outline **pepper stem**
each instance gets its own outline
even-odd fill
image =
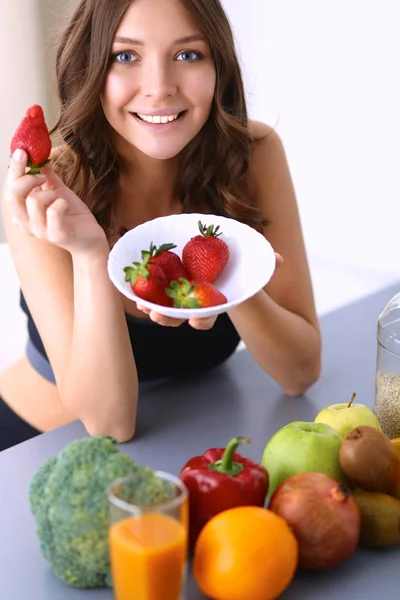
[[[237,448],[240,444],[251,443],[251,439],[243,437],[235,437],[228,443],[226,447],[223,455],[221,459],[213,463],[209,464],[209,468],[214,471],[220,473],[235,477],[244,470],[244,466],[240,463],[233,461],[233,455]]]

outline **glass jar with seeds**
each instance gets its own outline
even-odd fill
[[[377,331],[377,355],[374,411],[379,421],[383,431],[390,438],[400,437],[400,293],[398,293],[391,300],[378,318]]]

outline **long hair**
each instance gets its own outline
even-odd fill
[[[52,132],[58,132],[63,142],[63,149],[53,165],[68,186],[85,201],[109,238],[116,235],[116,195],[119,172],[119,162],[112,140],[111,129],[103,113],[100,100],[109,65],[109,58],[115,33],[132,0],[81,0],[68,24],[62,33],[56,56],[56,75],[60,106],[60,117]],[[184,212],[202,212],[206,209],[216,214],[234,218],[261,231],[265,222],[259,210],[250,200],[248,190],[248,173],[252,140],[248,128],[248,119],[242,78],[229,22],[219,0],[181,0],[182,4],[194,17],[208,40],[216,70],[216,84],[212,107],[208,120],[196,137],[181,152],[177,190]]]

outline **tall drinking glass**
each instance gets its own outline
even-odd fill
[[[112,581],[116,600],[183,600],[187,565],[188,523],[188,491],[181,480],[173,475],[157,470],[155,475],[175,487],[176,497],[161,504],[153,506],[141,506],[130,502],[128,493],[124,496],[124,489],[129,490],[131,475],[117,480],[110,487],[108,493],[110,508],[109,544]]]

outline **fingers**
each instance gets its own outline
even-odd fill
[[[27,210],[26,199],[34,190],[39,189],[46,179],[42,174],[34,175],[25,175],[28,159],[26,152],[19,149],[14,152],[9,168],[7,178],[5,193],[5,200],[10,206],[13,222],[21,227],[26,233],[31,234],[30,230],[28,226],[29,218]],[[30,208],[32,211],[32,202]]]
[[[206,330],[210,329],[214,326],[217,316],[212,316],[214,317],[198,318],[191,318],[189,321],[189,325],[195,329],[200,330]]]
[[[53,170],[51,164],[48,164],[42,168],[41,171],[45,178],[45,181],[43,187],[44,190],[53,189],[53,190],[58,189],[65,186],[62,180],[56,174]]]
[[[283,264],[284,260],[282,256],[279,253],[275,252],[276,260],[276,268],[277,268]]]
[[[70,238],[73,233],[70,228],[66,223],[65,217],[68,207],[68,202],[63,198],[56,198],[52,204],[46,209],[47,223],[47,240],[56,244],[61,244]]]
[[[11,201],[25,201],[25,198],[35,189],[40,187],[45,181],[45,177],[40,174],[35,175],[25,175],[7,182],[6,195],[6,200]]]
[[[169,317],[166,316],[156,312],[157,311],[150,311],[149,313],[150,319],[154,322],[164,326],[171,327],[177,327],[181,325],[185,320],[186,319],[177,319]]]
[[[8,180],[13,181],[26,174],[25,173],[28,161],[28,156],[26,152],[18,148],[13,154],[9,168],[8,173]]]
[[[26,201],[26,220],[23,216],[19,219],[19,223],[25,231],[27,233],[41,238],[45,235],[46,229],[46,212],[45,208],[38,198],[31,194]]]
[[[148,315],[150,314],[151,310],[144,306],[138,303],[136,305],[138,310],[139,310],[145,314]]]
[[[25,233],[39,237],[44,237],[46,230],[46,221],[47,219],[46,210],[57,198],[55,192],[51,191],[43,191],[40,187],[36,187],[26,198],[19,197],[11,193],[7,200],[10,201],[13,220],[14,224],[18,225]]]
[[[185,319],[179,319],[171,318],[151,310],[141,304],[137,303],[137,308],[145,314],[149,315],[152,321],[164,326],[177,327],[187,320]],[[214,326],[217,316],[202,318],[193,318],[188,321],[190,326],[195,329],[202,330],[206,330],[210,329]]]

